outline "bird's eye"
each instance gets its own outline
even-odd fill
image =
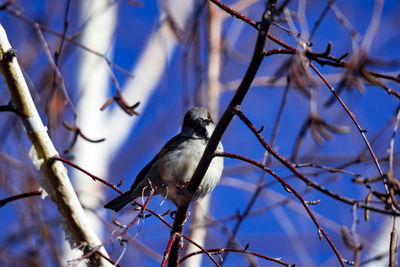
[[[203,127],[208,125],[210,122],[208,119],[199,118],[199,121],[200,123]]]

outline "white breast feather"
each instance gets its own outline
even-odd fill
[[[177,185],[189,182],[200,160],[205,148],[205,143],[203,140],[193,139],[189,139],[182,143],[175,149],[166,154],[164,158],[159,162],[158,166],[162,166],[162,170],[160,170],[160,174],[166,183],[172,183]],[[203,179],[199,189],[194,198],[202,198],[216,186],[221,176],[223,167],[223,157],[215,157],[212,161]],[[223,151],[222,143],[220,143],[217,149],[218,153]],[[176,160],[177,158],[182,160]]]

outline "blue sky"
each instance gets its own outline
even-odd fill
[[[178,47],[169,62],[163,80],[152,97],[147,107],[140,116],[140,120],[116,158],[112,161],[109,176],[115,184],[122,176],[128,179],[121,189],[126,190],[138,172],[179,129],[186,107],[182,99],[184,92],[182,77],[182,47]],[[250,249],[272,257],[282,257],[284,261],[292,263],[299,261],[292,238],[303,240],[316,266],[337,266],[326,241],[319,242],[316,230],[310,218],[298,213],[299,205],[290,205],[246,219],[239,231],[238,238],[242,244],[250,243]],[[335,135],[320,146],[315,143],[308,132],[299,156],[308,156],[307,160],[334,167],[355,156],[365,145],[353,123],[337,103],[326,109],[322,105],[331,95],[326,87],[318,86],[318,110],[321,117],[334,124],[347,126],[352,130],[346,135]],[[114,62],[126,69],[130,69],[138,59],[149,35],[158,25],[157,16],[158,12],[157,1],[146,1],[141,8],[130,6],[124,1],[119,1],[118,26],[115,37]],[[361,93],[355,88],[342,94],[343,100],[347,103],[361,125],[368,130],[367,137],[371,140],[391,116],[398,106],[398,100],[379,87],[366,85],[366,92]],[[243,211],[251,196],[251,192],[230,186],[230,179],[255,184],[261,175],[259,170],[252,168],[242,168],[243,164],[235,160],[225,159],[226,166],[222,182],[213,192],[211,214],[217,220],[227,217],[238,211]],[[243,101],[242,109],[257,127],[264,125],[263,135],[269,142],[284,89],[283,87],[254,86]],[[290,156],[298,133],[310,110],[308,100],[298,90],[291,88],[274,147],[286,157]],[[381,24],[369,53],[371,57],[386,60],[398,59],[400,45],[398,16],[400,7],[398,1],[385,1]],[[318,192],[314,191],[305,195],[307,200],[321,199],[321,203],[311,208],[317,213],[323,227],[333,221],[337,224],[332,228],[328,228],[327,232],[345,257],[352,257],[352,252],[345,248],[338,233],[342,224],[351,227],[353,220],[350,206],[337,202]],[[241,79],[246,69],[254,46],[256,31],[245,24],[239,40],[231,46],[244,59],[239,63],[232,54],[225,55],[221,78],[223,84]],[[332,55],[339,56],[346,52],[353,53],[348,32],[334,17],[331,11],[327,16],[316,33],[312,50],[323,51],[329,41],[333,42]],[[261,161],[264,150],[247,128],[236,117],[227,130],[223,140],[225,151],[239,154]],[[64,7],[64,1],[33,1],[22,11],[25,16],[39,21],[61,31],[62,27],[61,13]],[[369,25],[374,1],[336,1],[337,5],[362,37]],[[7,31],[11,42],[22,58],[31,39],[36,37],[31,27],[2,11],[0,21]],[[170,231],[155,218],[149,217],[141,226],[137,239],[162,255]],[[364,199],[367,191],[364,187],[351,183],[351,176],[344,174],[328,185],[330,189],[350,197]],[[71,55],[63,62],[62,71],[72,98],[76,101],[76,69],[79,53],[77,48],[72,47]],[[227,236],[221,232],[221,225],[231,230],[234,223],[228,220],[217,227],[211,227],[206,246],[212,248],[225,246]],[[383,217],[374,213],[369,223],[361,222],[357,225],[358,233],[372,242],[372,237],[379,227]],[[265,197],[257,200],[254,209],[271,205],[275,202],[273,191],[278,193],[275,198],[290,195],[277,183],[265,190]],[[277,55],[266,59],[258,73],[260,77],[272,76],[287,57]],[[37,54],[38,59],[26,70],[34,85],[39,86],[44,58],[43,50],[39,46]],[[372,146],[378,156],[385,156],[392,129],[391,125]],[[288,176],[289,172],[274,160],[272,168],[300,192],[306,188],[303,183]],[[2,220],[1,226],[9,230],[17,219],[14,211],[17,205],[4,207],[1,211],[6,220]],[[325,5],[321,5],[318,1],[310,1],[307,10],[307,21],[311,27]],[[371,161],[348,169],[366,176],[378,175]],[[137,256],[143,266],[158,266],[159,263],[140,253],[136,247],[128,247],[130,256]],[[77,3],[72,4],[69,34],[73,34],[83,26],[77,20]],[[245,13],[254,20],[259,20],[264,4],[256,4]],[[243,256],[231,254],[228,259],[227,266],[238,266],[246,263]],[[294,39],[278,28],[272,27],[271,32],[294,46]],[[226,35],[241,22],[230,18],[223,24],[223,31]],[[220,113],[224,110],[233,94],[232,90],[221,94]],[[151,206],[161,212],[173,207],[169,202],[159,207],[161,198],[156,198]],[[60,151],[65,149],[65,142],[59,142],[68,135],[61,130],[55,138]],[[342,73],[342,70],[327,66],[317,66],[324,74]],[[4,152],[15,155],[13,144],[5,139],[3,146]],[[399,72],[398,64],[393,67],[374,69],[383,72]],[[189,78],[191,102],[194,96],[193,75],[191,71]],[[117,217],[129,221],[133,214],[126,211]],[[117,77],[122,86],[129,78],[117,72]],[[298,236],[286,232],[290,224],[297,229]],[[202,61],[203,67],[207,51],[203,42]],[[117,257],[120,247],[116,244],[111,255]],[[332,175],[326,173],[316,181],[323,181]],[[281,221],[285,214],[291,220],[286,224]],[[46,34],[47,38],[55,43],[54,35]],[[3,89],[0,96],[7,100],[7,95]],[[395,91],[399,84],[389,83]],[[205,31],[203,22],[201,33],[203,40]],[[110,95],[116,90],[110,83]],[[105,193],[112,197],[114,193],[106,189]],[[7,197],[7,192],[1,191],[0,197]],[[129,257],[122,262],[129,267]],[[260,260],[260,266],[271,266]],[[205,266],[211,266],[210,261],[204,260]],[[272,181],[271,177],[267,175],[266,182]],[[296,5],[291,3],[290,8],[296,9]],[[18,157],[26,160],[26,154]],[[362,218],[362,210],[356,212]],[[24,140],[25,150],[29,148]],[[381,163],[386,170],[387,163]],[[3,115],[2,124],[7,119]],[[53,209],[54,204],[46,204]],[[16,177],[23,174],[16,172]]]

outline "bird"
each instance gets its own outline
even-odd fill
[[[178,206],[185,198],[189,197],[185,188],[189,183],[192,176],[201,158],[209,139],[214,131],[215,125],[209,112],[205,107],[195,107],[188,110],[184,117],[180,133],[175,136],[167,142],[151,161],[138,173],[134,182],[129,190],[104,205],[105,208],[117,211],[121,210],[123,207],[137,198],[150,195],[151,187],[156,188],[154,194],[160,194]],[[214,157],[203,179],[193,197],[192,202],[201,199],[213,190],[221,178],[224,164],[222,157]],[[223,152],[223,146],[220,141],[215,152]],[[148,180],[152,181],[150,186]]]

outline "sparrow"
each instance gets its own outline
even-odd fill
[[[188,185],[204,151],[208,141],[214,130],[215,126],[210,114],[206,108],[200,107],[194,107],[187,112],[184,117],[181,132],[167,142],[157,155],[139,172],[129,191],[124,193],[107,203],[104,207],[116,211],[120,210],[129,203],[139,197],[148,196],[151,190],[151,187],[156,188],[154,194],[160,194],[177,205],[186,197],[190,197],[184,189]],[[193,197],[192,202],[202,198],[212,191],[219,181],[223,170],[223,157],[215,157],[212,161],[199,187]],[[221,141],[215,152],[223,152],[223,147]],[[150,186],[148,180],[152,181]]]

